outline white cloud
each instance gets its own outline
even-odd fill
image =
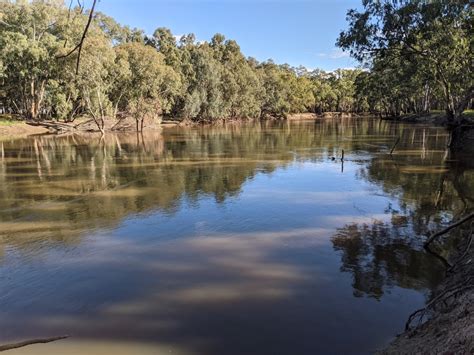
[[[340,49],[334,49],[330,51],[332,52],[327,53],[323,52],[317,53],[317,56],[320,57],[324,57],[332,59],[337,59],[346,58],[350,57],[350,54],[347,52],[345,52]]]
[[[339,49],[335,50],[334,49],[330,55],[330,58],[333,59],[345,58],[350,57],[350,54]]]

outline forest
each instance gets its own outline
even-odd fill
[[[473,64],[471,50],[473,45],[472,10],[467,1],[412,2],[408,1],[364,1],[364,11],[349,10],[347,16],[349,28],[340,34],[337,45],[362,63],[355,69],[340,69],[330,72],[278,64],[271,60],[260,62],[243,54],[237,42],[217,33],[208,41],[197,41],[193,33],[178,38],[168,28],[158,27],[151,36],[139,29],[121,25],[112,18],[91,8],[87,10],[82,3],[66,3],[61,0],[0,0],[0,111],[26,120],[50,120],[72,122],[79,117],[89,117],[102,132],[106,121],[124,117],[133,117],[139,130],[147,118],[159,120],[163,117],[202,122],[230,119],[263,118],[286,118],[289,114],[310,112],[318,114],[326,112],[370,113],[386,117],[398,117],[409,114],[425,114],[435,110],[443,110],[452,124],[459,124],[462,120],[462,113],[472,105],[473,91]]]

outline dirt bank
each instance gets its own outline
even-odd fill
[[[454,266],[447,274],[446,278],[434,293],[433,298],[426,304],[429,305],[426,311],[417,313],[410,324],[411,329],[398,336],[386,349],[382,350],[377,354],[474,354],[474,246],[474,242],[466,236],[451,260]],[[418,326],[422,314],[430,319],[423,324]],[[472,237],[472,229],[470,232]]]
[[[321,114],[309,113],[305,113],[291,114],[286,117],[287,120],[311,120],[325,118],[346,118],[355,117],[359,116],[351,113],[337,112],[325,112]]]
[[[36,127],[28,125],[24,122],[18,122],[0,121],[0,140],[25,137],[31,135],[48,133],[47,129],[43,127]]]
[[[299,114],[291,114],[287,116],[287,119],[290,120],[313,120],[319,118],[316,114],[312,113],[301,113]]]
[[[448,125],[448,120],[445,112],[437,110],[429,113],[419,114],[408,114],[395,117],[382,117],[383,120],[398,121],[402,122],[419,123],[426,123],[440,125]],[[474,110],[466,110],[463,114],[463,118],[464,124],[470,125],[474,124]]]

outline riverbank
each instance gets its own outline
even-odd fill
[[[97,125],[92,119],[85,117],[78,118],[73,122],[52,121],[28,122],[19,119],[13,116],[0,116],[0,136],[2,139],[19,138],[35,134],[57,133],[78,132],[91,132],[98,131]],[[145,120],[144,126],[144,130],[157,130],[164,128],[178,126],[216,125],[229,124],[239,124],[252,121],[262,120],[258,118],[234,119],[223,119],[211,121],[196,121],[185,119],[167,118],[154,120],[149,119]],[[131,116],[116,120],[110,119],[104,121],[104,130],[107,132],[136,132],[136,121]],[[327,112],[320,115],[312,113],[290,114],[286,118],[281,120],[311,120],[333,118],[345,118],[354,117],[353,114],[337,112]],[[276,118],[273,120],[280,120]]]
[[[67,123],[60,121],[44,121],[36,123],[17,119],[10,117],[0,116],[0,141],[9,139],[22,138],[32,135],[49,134],[80,133],[95,132],[99,132],[96,124],[92,119],[80,118],[73,122]],[[240,124],[256,120],[258,119],[250,119],[218,120],[211,122],[207,122],[187,120],[169,119],[157,120],[153,122],[147,120],[144,125],[144,131],[153,131],[160,130],[164,128],[207,125]],[[104,131],[116,133],[131,132],[136,132],[136,121],[130,118],[115,120],[106,120],[104,126]],[[303,120],[316,119],[316,115],[310,114],[311,118],[307,115],[299,119]],[[292,118],[293,121],[298,118]]]
[[[433,110],[432,112],[424,114],[408,114],[396,117],[383,117],[382,119],[386,120],[403,122],[410,123],[420,123],[442,125],[448,125],[448,120],[445,112],[440,110]],[[466,110],[463,114],[464,119],[467,124],[474,124],[474,110]]]
[[[431,299],[427,304],[427,309],[416,314],[411,323],[411,328],[398,336],[387,348],[378,352],[379,355],[406,354],[474,354],[474,249],[472,245],[472,239],[466,238],[461,244],[454,257],[455,263],[440,286],[436,289]],[[422,325],[416,326],[422,314],[432,317]]]
[[[31,135],[48,133],[48,129],[44,127],[34,126],[29,125],[23,121],[19,121],[0,118],[0,140],[25,137]]]

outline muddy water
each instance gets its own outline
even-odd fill
[[[132,354],[307,354],[326,353],[365,354],[383,346],[402,328],[411,311],[422,306],[444,274],[440,263],[422,250],[422,241],[429,231],[470,209],[474,198],[474,171],[445,154],[447,135],[444,129],[413,125],[365,120],[336,120],[173,129],[139,135],[39,137],[0,142],[0,343],[68,334],[71,339],[47,345],[35,345],[11,352],[34,354]],[[392,157],[387,154],[397,137],[402,138]],[[344,148],[345,163],[338,160]]]

